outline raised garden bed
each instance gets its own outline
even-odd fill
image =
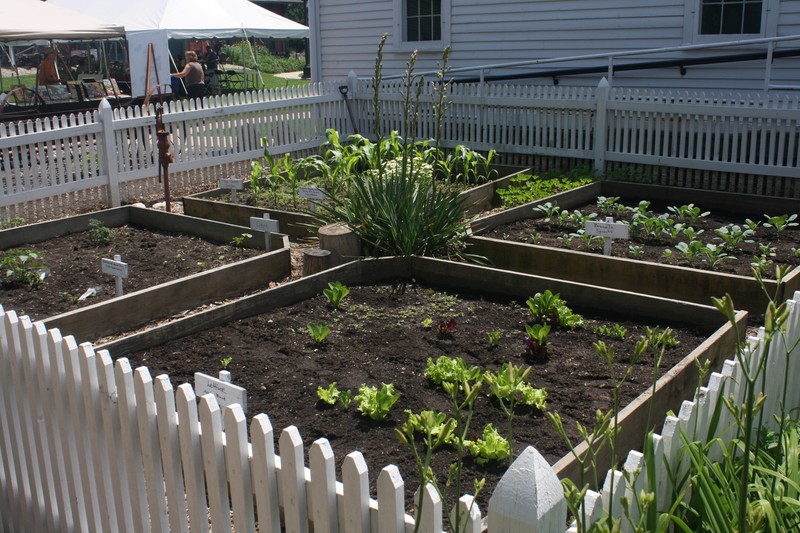
[[[425,258],[414,257],[356,261],[95,348],[108,349],[114,357],[128,356],[134,365],[147,365],[153,373],[168,373],[174,385],[191,381],[195,371],[214,374],[224,365],[233,373],[233,381],[248,390],[248,415],[266,411],[276,428],[297,424],[307,444],[319,437],[327,437],[340,456],[357,448],[365,454],[373,477],[388,463],[399,464],[409,490],[416,489],[414,469],[393,430],[405,421],[404,409],[446,408],[441,396],[423,377],[426,359],[446,354],[493,371],[504,362],[533,365],[530,384],[547,389],[549,408],[561,412],[574,438],[574,420],[590,423],[597,408],[609,409],[611,392],[603,361],[589,346],[602,337],[592,329],[598,325],[624,324],[633,340],[644,332],[644,325],[675,326],[682,344],[671,349],[655,394],[655,421],[690,397],[698,382],[695,361],[710,360],[714,368],[734,350],[735,332],[715,309],[705,306],[505,271]],[[530,296],[548,289],[557,293],[588,321],[586,328],[569,333],[554,333],[549,357],[526,358],[520,330],[529,316],[524,301]],[[360,416],[352,405],[346,413],[340,406],[325,408],[316,402],[316,390],[333,382],[356,393],[359,384],[394,383],[402,397],[386,421],[376,423]],[[646,428],[653,361],[639,363],[625,393],[619,454],[641,443]],[[514,431],[516,453],[532,443],[554,463],[567,453],[564,446],[540,410],[520,409]],[[321,293],[334,280],[354,288],[338,312],[328,309]],[[475,420],[475,433],[488,421],[503,428],[496,404],[482,397],[479,409],[488,412]],[[304,330],[309,322],[326,321],[333,331],[323,344],[317,346]],[[480,468],[470,463],[471,474],[488,477],[490,486],[502,475],[507,462]],[[603,339],[616,348],[615,371],[629,362],[631,345]],[[437,321],[453,318],[457,325],[449,335],[439,335]],[[575,476],[575,464],[566,459],[559,461],[560,475]],[[488,345],[487,332],[504,330],[495,348]],[[452,457],[446,453],[436,461],[438,471]],[[424,319],[432,319],[431,330],[423,326]],[[746,313],[736,315],[742,326]]]
[[[59,327],[64,334],[74,335],[79,341],[94,340],[104,335],[123,332],[151,321],[210,302],[265,288],[271,282],[285,277],[290,269],[287,237],[275,234],[271,238],[271,253],[265,253],[265,234],[231,225],[143,208],[128,206],[0,231],[0,248],[35,252],[46,267],[43,283],[33,286],[5,281],[0,291],[3,307],[44,321],[48,327]],[[116,297],[115,278],[102,272],[100,259],[113,259],[116,254],[129,266],[129,277],[123,280],[123,296]],[[101,244],[90,240],[87,231],[90,220],[99,220],[103,228],[111,229],[113,235],[108,243]],[[100,289],[84,300],[79,299],[87,289]]]
[[[187,196],[182,198],[184,213],[191,216],[242,226],[249,226],[251,217],[261,218],[265,214],[269,214],[270,218],[279,222],[280,231],[294,238],[302,239],[315,236],[313,226],[319,224],[318,220],[305,212],[255,207],[246,203],[247,185],[244,192],[237,192],[237,203],[231,202],[230,190],[219,188]],[[460,195],[470,214],[475,214],[499,207],[499,198],[496,193],[497,189],[507,187],[510,177],[526,171],[517,167],[501,167],[495,167],[498,172],[498,178],[482,185],[464,191]]]
[[[496,268],[532,273],[706,304],[712,296],[732,295],[737,307],[759,314],[764,311],[768,299],[750,273],[752,257],[744,255],[725,263],[719,270],[692,268],[681,264],[681,254],[675,249],[670,265],[659,258],[665,248],[675,248],[666,243],[657,244],[651,256],[656,262],[629,258],[629,241],[615,240],[612,248],[613,256],[602,256],[602,247],[596,246],[595,253],[586,253],[579,238],[574,239],[574,246],[568,249],[558,243],[555,236],[565,234],[558,229],[549,239],[550,245],[531,245],[531,236],[539,232],[538,242],[543,242],[543,214],[534,208],[549,202],[569,211],[587,206],[596,206],[598,197],[620,197],[620,203],[635,206],[643,199],[665,207],[692,204],[721,217],[720,222],[743,224],[746,218],[764,222],[764,214],[775,215],[800,213],[800,202],[794,200],[646,185],[609,181],[602,181],[479,219],[473,226],[474,236],[469,239],[469,252],[485,257]],[[800,288],[800,268],[794,267],[778,288],[775,280],[765,279],[767,290],[781,302]],[[781,255],[789,266],[796,265],[800,259],[791,252],[791,247],[797,247],[797,231],[791,231],[792,237],[781,240]],[[714,234],[710,227],[702,237],[706,239]],[[738,271],[723,272],[722,268],[731,269],[735,266]],[[706,266],[698,259],[694,266]]]

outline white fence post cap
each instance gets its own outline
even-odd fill
[[[488,506],[489,531],[520,532],[530,533],[556,531],[556,524],[564,528],[567,518],[567,508],[562,486],[554,471],[540,453],[530,445],[515,460],[501,479],[491,497]]]

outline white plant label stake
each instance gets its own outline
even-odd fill
[[[238,203],[237,191],[244,190],[244,184],[243,180],[238,179],[234,178],[224,178],[219,180],[219,189],[226,189],[230,190],[230,199],[231,203]]]
[[[198,397],[208,394],[212,394],[216,399],[219,406],[224,407],[235,404],[240,405],[245,413],[247,409],[247,393],[245,388],[235,385],[231,383],[231,374],[227,371],[220,371],[218,378],[197,372],[194,374],[195,390],[196,397]]]
[[[114,276],[115,280],[116,296],[123,296],[123,279],[129,277],[129,269],[128,264],[122,261],[121,255],[115,255],[113,260],[106,258],[101,258],[101,271],[105,274]]]
[[[309,210],[312,212],[316,212],[317,203],[325,199],[325,190],[316,186],[312,186],[310,187],[300,187],[298,192],[299,198],[305,198],[309,200]]]
[[[590,221],[586,221],[584,229],[587,234],[591,235],[604,237],[604,255],[610,256],[613,239],[629,239],[629,226],[624,223],[614,222],[612,217],[607,217],[604,222]]]
[[[253,217],[250,218],[250,228],[255,231],[263,231],[265,235],[265,248],[267,252],[271,251],[271,233],[279,233],[279,221],[270,219],[270,214],[264,213],[263,218]]]

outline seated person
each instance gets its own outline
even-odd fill
[[[40,64],[38,69],[37,84],[41,86],[48,85],[59,84],[60,82],[56,66],[56,51],[52,48],[46,48],[44,52],[45,56]]]
[[[171,76],[184,79],[186,86],[187,93],[190,98],[204,97],[206,89],[204,82],[204,73],[202,65],[197,60],[197,54],[193,51],[187,51],[185,54],[185,65],[182,71],[171,74]]]

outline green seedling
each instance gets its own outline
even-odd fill
[[[318,386],[317,391],[317,396],[319,400],[328,405],[333,406],[339,400],[341,396],[341,392],[338,388],[336,382],[331,382],[327,388],[326,387]]]
[[[628,250],[628,254],[630,258],[636,259],[640,259],[644,257],[645,251],[644,247],[640,245],[629,245]]]
[[[779,239],[782,233],[789,228],[798,226],[798,223],[794,221],[797,219],[797,214],[788,215],[787,214],[776,216],[763,215],[766,220],[763,225],[768,228],[774,228],[778,239]]]
[[[334,309],[338,309],[343,299],[350,294],[349,288],[338,281],[328,283],[328,288],[324,289],[323,293],[330,307]]]
[[[620,340],[624,339],[627,333],[627,329],[620,324],[616,323],[611,326],[602,325],[596,326],[593,330],[593,332],[599,335],[612,338],[620,339]]]
[[[239,247],[243,244],[244,241],[248,239],[253,237],[253,235],[249,233],[243,233],[238,236],[233,237],[230,242],[233,245]]]
[[[547,357],[547,338],[551,328],[549,325],[537,324],[530,325],[525,323],[525,328],[527,336],[524,340],[526,354],[535,358]]]
[[[503,332],[502,330],[492,331],[487,333],[487,338],[490,348],[493,348],[497,346],[502,338]]]
[[[323,343],[330,333],[330,328],[323,322],[316,323],[310,323],[307,325],[307,329],[311,335],[316,345],[320,345]]]
[[[220,360],[220,364],[222,368],[222,369],[227,370],[233,360],[233,357],[229,356],[227,356]]]

